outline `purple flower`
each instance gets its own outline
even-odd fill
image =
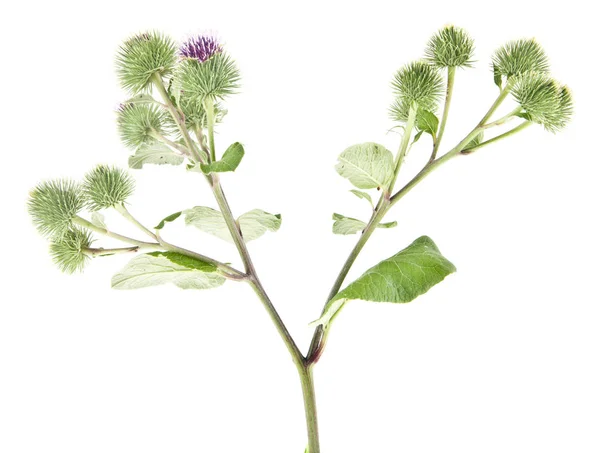
[[[204,62],[217,53],[222,52],[222,47],[213,36],[202,35],[190,39],[180,47],[180,54],[185,57],[196,59],[201,62]]]

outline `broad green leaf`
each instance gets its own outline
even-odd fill
[[[431,112],[427,110],[420,110],[417,119],[417,128],[421,131],[428,133],[434,137],[437,133],[439,121],[436,115]]]
[[[208,174],[214,172],[227,172],[234,171],[238,166],[244,155],[244,151],[243,146],[237,142],[227,148],[222,157],[221,160],[207,164],[201,164],[200,166],[203,173]]]
[[[129,157],[129,167],[133,169],[141,169],[146,164],[157,164],[161,165],[164,164],[179,165],[183,162],[184,157],[176,153],[162,143],[157,142],[150,145],[143,146],[137,149],[134,155]]]
[[[368,193],[354,189],[352,189],[349,191],[359,198],[367,200],[373,208],[373,202],[371,197]]]
[[[385,260],[368,270],[364,274],[341,291],[328,302],[322,316],[312,324],[327,324],[346,302],[352,300],[360,300],[376,302],[406,303],[425,293],[432,287],[443,280],[448,275],[456,271],[455,266],[442,256],[434,242],[428,236],[422,236],[406,248],[395,255]]]
[[[172,222],[181,216],[182,212],[181,211],[170,215],[166,217],[156,226],[155,227],[156,230],[160,230],[164,227],[166,223],[168,223]]]
[[[338,158],[339,162],[336,166],[337,172],[342,176],[350,180],[353,185],[360,189],[368,189],[382,187],[386,186],[390,181],[393,175],[394,167],[393,156],[391,152],[381,145],[374,143],[364,143],[348,147]]]
[[[128,104],[144,104],[157,103],[157,102],[151,95],[147,94],[139,94],[125,101],[123,104],[127,105]]]
[[[377,226],[377,228],[382,228],[387,229],[396,227],[398,225],[397,221],[391,221],[393,222],[379,223]]]
[[[229,242],[233,241],[226,223],[220,211],[215,210],[207,207],[195,207],[182,212],[185,214],[185,223],[196,227],[205,232],[216,236]],[[247,242],[258,238],[268,231],[277,231],[281,225],[281,214],[274,215],[258,209],[254,209],[240,216],[237,220],[240,226],[244,240]]]
[[[268,231],[276,232],[280,228],[281,224],[281,214],[272,214],[258,209],[254,209],[242,215],[237,219],[240,226],[244,240],[247,242],[258,238]]]
[[[334,213],[332,217],[334,221],[333,225],[332,230],[334,234],[347,235],[354,234],[361,231],[366,227],[366,223],[357,219],[347,217],[340,214]]]
[[[96,226],[104,229],[108,229],[107,228],[103,214],[102,214],[98,212],[93,212],[91,215],[91,223]]]
[[[112,277],[112,287],[116,289],[135,289],[171,283],[183,289],[207,289],[220,286],[224,283],[225,278],[216,272],[217,268],[212,264],[174,252],[152,252],[134,258],[119,272]]]

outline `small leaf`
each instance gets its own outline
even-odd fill
[[[391,221],[393,222],[379,223],[377,226],[377,228],[382,228],[387,229],[396,227],[398,224],[398,222],[396,221]]]
[[[402,251],[378,264],[365,272],[364,274],[341,291],[328,302],[322,316],[312,324],[327,324],[346,301],[359,300],[377,302],[406,303],[425,293],[432,287],[443,280],[446,276],[456,271],[455,266],[442,256],[434,242],[428,236],[422,236]]]
[[[367,200],[373,208],[373,202],[371,197],[368,193],[354,189],[352,189],[349,191],[359,198]]]
[[[417,119],[417,127],[419,130],[429,134],[434,138],[437,133],[439,122],[437,116],[431,112],[427,110],[420,110]]]
[[[146,164],[156,164],[160,165],[164,164],[179,165],[183,162],[184,157],[178,154],[177,154],[165,145],[156,141],[155,143],[148,145],[144,145],[137,149],[134,155],[129,157],[129,167],[133,169],[141,169]]]
[[[467,151],[472,148],[482,143],[484,137],[484,133],[485,132],[481,131],[467,144],[463,150],[463,151]]]
[[[125,102],[122,103],[126,105],[129,104],[143,104],[158,103],[151,95],[147,94],[139,94],[125,101]]]
[[[493,72],[494,82],[501,90],[503,82],[502,79],[502,75],[499,70],[497,66],[494,64],[492,68],[493,68]]]
[[[172,214],[166,217],[156,226],[155,227],[156,230],[160,230],[164,227],[166,223],[172,222],[181,216],[182,212],[181,211]]]
[[[347,217],[340,214],[334,213],[332,217],[334,221],[333,225],[332,230],[334,234],[347,235],[354,234],[361,231],[366,227],[366,223],[357,219]]]
[[[360,189],[367,189],[383,187],[387,185],[393,176],[394,167],[393,156],[391,152],[381,145],[374,143],[364,143],[357,145],[351,146],[341,153],[336,169],[341,176],[347,178],[356,187]]]
[[[174,252],[152,252],[134,258],[119,272],[113,276],[111,284],[114,289],[135,289],[171,283],[183,289],[206,289],[221,286],[226,279],[216,272],[217,268],[212,264]]]
[[[238,220],[245,243],[260,237],[268,231],[275,232],[281,227],[281,214],[272,214],[258,209],[254,209],[241,215]]]
[[[214,172],[227,172],[234,171],[240,163],[244,155],[244,148],[238,141],[227,148],[222,157],[221,160],[207,164],[201,164],[200,166],[203,173],[208,174]]]
[[[104,215],[97,211],[96,211],[91,214],[91,223],[96,226],[107,230],[108,229],[105,223]]]
[[[211,234],[229,242],[233,241],[226,223],[220,211],[215,210],[207,207],[195,207],[182,212],[185,214],[185,224],[190,224],[207,233]],[[244,240],[247,242],[258,238],[268,231],[277,231],[281,225],[281,214],[274,215],[258,209],[254,209],[240,216],[237,221],[240,226]]]
[[[425,131],[421,130],[416,133],[413,139],[413,140],[412,144],[416,143],[420,138],[424,132]]]

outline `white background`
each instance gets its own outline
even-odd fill
[[[244,74],[242,92],[228,101],[229,115],[216,136],[221,150],[235,140],[245,144],[247,155],[236,173],[222,178],[235,213],[257,208],[283,214],[283,227],[250,246],[260,277],[302,350],[306,350],[312,331],[306,325],[318,315],[331,284],[356,238],[331,235],[331,212],[366,218],[368,206],[348,193],[350,185],[332,170],[338,154],[350,144],[373,140],[395,150],[400,140],[387,116],[391,76],[401,65],[420,57],[429,35],[448,22],[465,27],[476,40],[476,69],[459,71],[444,149],[458,140],[477,122],[497,94],[489,67],[491,52],[510,39],[535,36],[550,55],[553,74],[573,88],[577,114],[568,129],[554,136],[537,127],[441,168],[397,205],[389,217],[400,227],[376,232],[352,270],[351,278],[427,233],[459,270],[416,302],[406,305],[351,303],[335,323],[327,350],[315,371],[323,453],[554,452],[600,452],[598,233],[597,54],[596,16],[579,0],[552,6],[545,2],[321,2],[115,2],[23,2],[2,6],[2,198],[3,274],[0,310],[0,452],[145,452],[302,452],[306,443],[300,387],[293,364],[262,307],[247,287],[232,282],[217,290],[196,293],[166,286],[132,292],[110,290],[110,276],[128,260],[123,256],[95,260],[81,276],[59,274],[46,252],[46,242],[36,233],[24,208],[28,190],[43,178],[80,177],[97,162],[126,166],[128,153],[117,137],[114,108],[125,98],[114,75],[114,55],[121,40],[144,29],[159,29],[179,40],[208,29],[218,32]],[[196,205],[216,206],[202,179],[177,167],[154,167],[135,172],[137,188],[130,210],[150,227],[167,214]],[[174,225],[165,236],[216,257],[237,263],[234,248],[195,231]],[[430,149],[427,138],[409,156],[402,181],[419,168]],[[112,229],[137,234],[113,214],[108,217]]]

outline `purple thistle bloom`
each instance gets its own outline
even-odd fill
[[[222,51],[222,47],[213,36],[201,36],[203,35],[192,38],[182,45],[180,49],[180,54],[185,57],[197,59],[200,62],[204,62],[214,55]]]

